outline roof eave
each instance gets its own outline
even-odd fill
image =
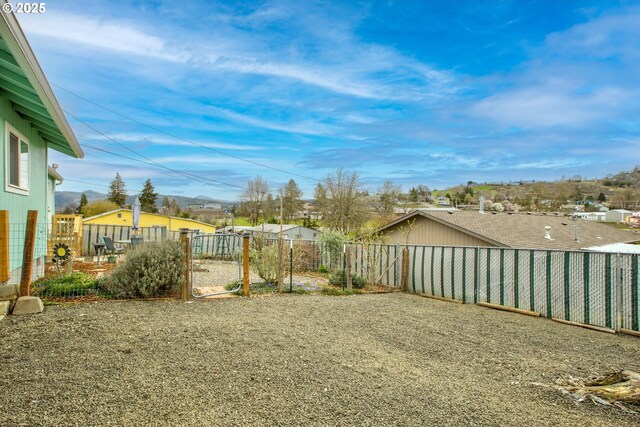
[[[64,179],[52,166],[48,166],[48,173],[49,177],[51,177],[60,182],[60,185],[64,180]]]
[[[75,158],[83,158],[84,154],[63,112],[51,87],[48,82],[44,73],[22,29],[13,13],[1,13],[12,36],[4,39],[11,49],[11,50],[16,61],[25,73],[27,78],[33,86],[48,112],[71,149]]]

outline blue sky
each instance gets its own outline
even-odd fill
[[[153,130],[96,107],[53,86],[64,109],[133,150],[168,167],[242,187],[248,179],[260,173],[275,189],[293,176],[309,198],[317,181],[257,166],[244,159],[320,180],[338,167],[359,172],[365,185],[373,191],[388,178],[407,189],[420,183],[436,189],[465,182],[554,179],[576,175],[598,177],[640,165],[640,3],[605,1],[410,1],[358,2],[258,1],[229,2],[147,1],[49,1],[44,15],[19,15],[19,20],[50,82],[157,129]],[[106,185],[119,170],[131,193],[139,191],[148,176],[162,194],[202,195],[231,200],[242,190],[234,187],[202,182],[86,148],[87,157],[79,161],[55,154],[50,158],[68,180],[60,190],[107,190],[103,187],[71,182],[76,180]],[[132,157],[136,156],[69,116],[79,141]],[[185,140],[228,153],[231,157],[189,144]],[[156,130],[179,136],[179,140]]]

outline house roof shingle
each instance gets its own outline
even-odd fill
[[[578,241],[575,240],[574,222],[571,217],[550,213],[546,214],[538,213],[495,213],[489,212],[482,214],[477,211],[414,211],[386,225],[380,231],[418,215],[440,222],[494,244],[500,246],[520,248],[559,249],[570,249],[577,250],[590,246],[598,246],[610,243],[622,242],[626,243],[640,241],[640,235],[630,231],[620,230],[599,222],[577,219]],[[546,225],[551,227],[550,233],[552,240],[544,239]]]

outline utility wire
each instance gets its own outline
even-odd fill
[[[318,182],[322,182],[322,180],[288,171],[271,166],[258,162],[238,156],[233,155],[211,147],[191,141],[171,133],[147,124],[138,120],[125,115],[119,112],[104,106],[96,102],[86,98],[52,82],[50,84],[76,97],[97,107],[135,123],[176,139],[217,153],[226,156],[262,167],[290,175],[312,180]],[[64,112],[77,119],[78,118],[66,111]]]
[[[140,162],[158,167],[186,177],[192,177],[201,180],[205,180],[232,187],[243,189],[241,186],[207,178],[181,171],[168,167],[146,156],[141,154],[116,140],[100,130],[92,126],[81,119],[80,119],[71,113],[65,111],[65,113],[69,115],[90,129],[134,154],[146,160],[146,162],[135,159],[95,147],[84,144],[87,147],[131,160]]]
[[[91,149],[136,162],[153,166],[168,170],[175,173],[182,175],[189,178],[195,179],[202,182],[207,181],[240,189],[244,190],[244,187],[239,186],[234,184],[227,183],[185,172],[179,171],[173,169],[160,164],[150,162],[142,160],[116,153],[97,147],[85,143],[81,143],[81,146]]]
[[[95,183],[84,181],[76,180],[72,179],[64,178],[64,181],[66,181],[83,184],[94,186],[104,187],[105,188],[109,188],[109,186],[107,185]]]

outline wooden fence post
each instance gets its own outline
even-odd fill
[[[346,285],[348,290],[352,290],[353,286],[352,287],[351,265],[351,250],[350,245],[347,245],[345,251],[345,265]]]
[[[243,288],[242,292],[243,296],[247,297],[250,295],[249,274],[250,274],[249,269],[249,234],[245,233],[243,236]]]
[[[30,288],[32,273],[33,261],[35,242],[35,237],[37,225],[37,218],[38,210],[29,210],[27,216],[27,221],[25,234],[23,258],[21,274],[21,279],[19,291],[19,296],[30,296]]]
[[[191,254],[190,239],[186,230],[181,232],[180,237],[180,241],[184,251],[185,255],[186,268],[185,273],[185,280],[183,285],[181,297],[184,301],[190,299],[191,287]]]
[[[0,210],[0,282],[8,282],[10,277],[9,241],[9,212],[6,210]]]
[[[402,261],[401,284],[401,291],[408,291],[409,267],[409,250],[405,247],[402,251]]]

